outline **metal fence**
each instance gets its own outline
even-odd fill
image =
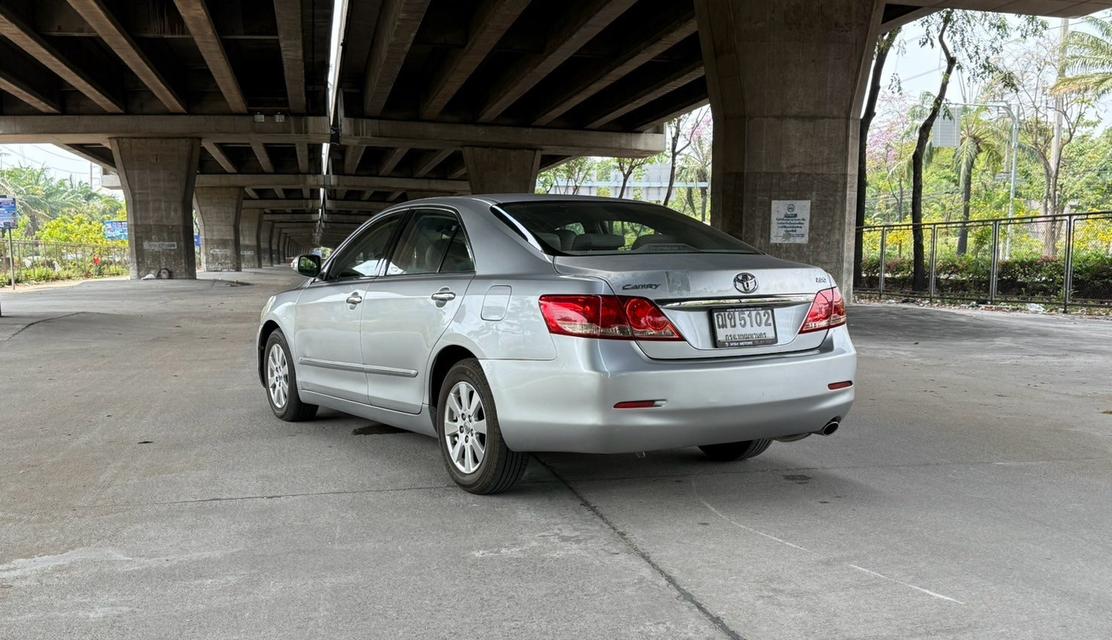
[[[16,241],[11,244],[14,255],[15,281],[20,282],[41,282],[57,280],[90,278],[129,274],[129,253],[126,245],[95,245],[51,243],[36,241]],[[12,278],[11,268],[12,262],[9,258],[9,243],[4,241],[0,243],[0,286],[10,285]]]
[[[855,291],[881,297],[892,296],[961,301],[1036,303],[1060,306],[1067,312],[1071,306],[1092,307],[1112,306],[1112,212],[1102,211],[1061,215],[913,224],[907,223],[859,227],[863,242],[861,280]],[[921,229],[926,281],[922,287],[915,287],[913,278],[914,230]]]

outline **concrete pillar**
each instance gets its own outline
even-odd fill
[[[171,278],[196,278],[196,261],[193,236],[193,194],[200,150],[200,140],[191,138],[112,138],[110,142],[127,207],[131,269],[131,278],[139,278],[151,274],[158,276],[161,270],[167,269]]]
[[[279,229],[276,224],[272,224],[267,245],[272,263],[277,265],[282,263],[282,261],[278,251],[278,241]]]
[[[260,258],[257,243],[261,211],[257,209],[243,209],[240,216],[240,252],[243,268],[257,268],[261,266]]]
[[[270,249],[270,244],[273,225],[272,221],[261,221],[259,225],[258,244],[258,251],[260,258],[261,266],[266,267],[273,266],[274,262]]]
[[[714,126],[711,224],[773,255],[826,268],[844,290],[851,288],[857,149],[860,105],[884,3],[877,0],[826,0],[822,3],[772,0],[737,2],[694,0]],[[806,237],[785,238],[784,230],[809,206],[809,225]],[[796,218],[784,217],[792,203]],[[774,210],[782,213],[774,225]]]
[[[473,194],[492,193],[534,193],[541,155],[539,150],[478,147],[463,147],[463,153],[471,189]]]
[[[243,190],[237,187],[229,188],[202,187],[195,189],[194,197],[200,221],[202,249],[202,266],[205,271],[241,271],[240,242],[240,219],[242,206]]]

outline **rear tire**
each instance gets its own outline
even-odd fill
[[[291,352],[284,336],[280,330],[275,330],[268,338],[264,352],[265,383],[269,405],[274,413],[279,419],[290,422],[302,421],[311,419],[317,414],[318,406],[302,402],[298,394],[296,373]]]
[[[441,386],[437,408],[436,428],[438,441],[448,473],[461,488],[474,494],[496,494],[508,490],[522,477],[529,459],[529,454],[511,451],[502,438],[492,393],[478,361],[474,359],[464,359],[450,369]]]
[[[727,462],[752,458],[762,453],[770,446],[772,441],[768,439],[752,440],[701,446],[699,447],[710,460],[721,462]]]

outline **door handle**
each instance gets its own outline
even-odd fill
[[[364,299],[357,293],[353,293],[347,297],[346,302],[353,307],[361,303]]]
[[[456,294],[446,288],[444,288],[435,293],[431,295],[431,299],[432,299],[438,302],[447,302],[455,299]]]

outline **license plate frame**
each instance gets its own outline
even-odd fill
[[[714,342],[716,348],[736,348],[772,345],[778,343],[778,333],[775,320],[775,311],[768,307],[741,308],[734,307],[710,310],[708,317]],[[751,331],[746,334],[736,334],[723,333],[723,331],[752,329],[757,327],[762,331]],[[730,326],[730,318],[733,318],[733,326]],[[754,324],[754,320],[759,318],[760,322]],[[770,335],[768,329],[772,330]]]

